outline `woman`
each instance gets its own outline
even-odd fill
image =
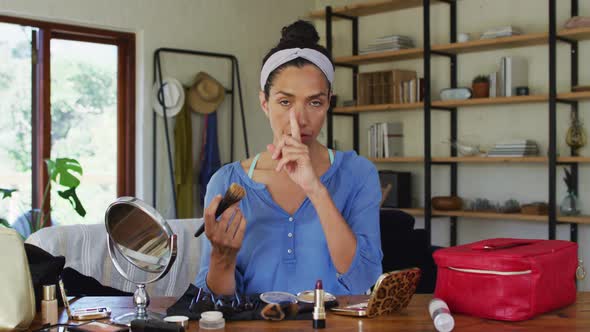
[[[334,294],[362,294],[373,284],[381,273],[381,253],[379,222],[380,185],[376,169],[371,163],[354,152],[333,152],[316,140],[328,112],[334,71],[334,66],[328,51],[317,43],[319,38],[315,28],[308,22],[298,21],[283,29],[280,43],[266,55],[261,72],[260,104],[270,123],[273,134],[273,143],[267,146],[267,151],[247,160],[223,166],[210,180],[205,200],[205,233],[208,239],[203,239],[201,267],[195,283],[215,294],[231,295],[235,292],[249,294],[271,291],[283,291],[294,293],[313,288],[317,279],[323,279],[324,289]],[[246,196],[238,205],[228,209],[216,222],[214,214],[223,194],[233,181],[246,188]]]

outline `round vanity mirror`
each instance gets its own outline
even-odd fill
[[[129,325],[132,320],[141,319],[162,318],[161,315],[146,311],[150,300],[144,285],[157,281],[166,275],[175,261],[177,249],[176,236],[162,216],[153,208],[141,200],[131,197],[121,197],[109,206],[105,214],[105,224],[107,232],[107,243],[110,256],[113,263],[118,272],[126,279],[136,284],[137,288],[133,298],[136,311],[112,319],[117,323]],[[129,263],[147,273],[133,273],[134,279],[130,277],[123,266]]]

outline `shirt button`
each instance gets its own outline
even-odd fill
[[[288,252],[290,255],[292,253],[292,249],[288,249],[287,253]]]
[[[289,220],[291,222],[294,220],[293,217],[289,217],[288,221]]]
[[[290,233],[288,233],[288,237],[291,238],[293,237],[293,235],[290,231]]]

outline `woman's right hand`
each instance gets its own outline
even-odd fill
[[[238,206],[239,203],[234,204],[224,211],[217,222],[215,216],[215,212],[222,199],[222,195],[216,195],[212,200],[204,212],[205,226],[205,233],[210,242],[212,247],[211,256],[211,262],[217,264],[221,265],[220,267],[228,268],[235,267],[236,257],[241,247],[245,232],[247,222]]]

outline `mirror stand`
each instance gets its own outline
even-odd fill
[[[107,248],[114,266],[123,277],[138,286],[133,295],[133,302],[135,306],[135,311],[113,318],[114,322],[130,326],[132,320],[162,319],[164,315],[146,311],[150,301],[145,285],[162,279],[170,270],[176,258],[177,252],[177,237],[163,217],[153,208],[144,202],[134,197],[120,197],[108,207],[105,216],[105,225],[107,232]],[[147,273],[145,276],[138,276],[130,277],[119,261],[118,257],[135,267]],[[150,276],[155,274],[155,278]]]
[[[163,319],[164,315],[158,313],[152,312],[147,312],[147,307],[149,306],[150,300],[149,296],[145,288],[145,284],[136,284],[137,288],[133,296],[133,300],[135,307],[135,312],[130,312],[119,316],[112,319],[113,323],[129,326],[132,320],[139,319],[145,320],[150,319]]]

